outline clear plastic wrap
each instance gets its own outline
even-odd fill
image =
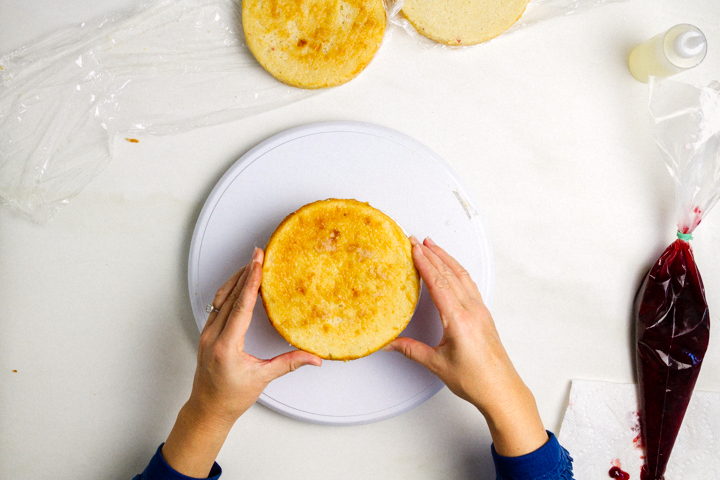
[[[720,85],[698,88],[669,80],[651,79],[650,112],[654,122],[653,134],[675,183],[678,239],[665,250],[646,276],[640,289],[635,317],[636,327],[636,352],[645,464],[641,473],[641,480],[663,480],[666,467],[696,382],[709,341],[710,320],[703,283],[689,243],[692,233],[712,207],[717,203],[720,190]]]
[[[497,37],[484,43],[491,42],[508,34],[526,27],[549,19],[583,12],[602,5],[623,2],[627,0],[530,0],[523,15],[514,25]],[[468,48],[468,46],[451,46],[436,42],[420,34],[402,14],[403,0],[385,0],[388,14],[388,22],[401,28],[418,41],[422,45],[429,48]]]
[[[160,0],[145,3],[132,12],[110,15],[60,30],[12,52],[0,56],[0,201],[40,223],[48,221],[60,207],[81,191],[110,161],[113,136],[117,134],[131,136],[141,133],[157,135],[177,133],[200,127],[231,121],[287,104],[318,92],[289,87],[274,79],[260,67],[245,44],[240,18],[240,0]],[[521,20],[511,30],[551,17],[582,11],[597,5],[623,0],[532,0]],[[400,13],[402,0],[383,0],[388,16],[387,39],[393,23],[414,32]]]
[[[59,207],[67,203],[109,163],[112,138],[117,133],[169,134],[234,120],[287,104],[315,93],[290,87],[275,80],[260,67],[245,44],[236,0],[163,0],[144,4],[132,12],[108,16],[60,30],[0,57],[0,200],[40,223],[50,219]]]

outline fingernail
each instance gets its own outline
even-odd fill
[[[257,247],[255,247],[252,258],[253,261],[259,263],[260,249]]]
[[[410,241],[413,246],[414,246],[420,243],[419,242],[417,238],[413,235],[412,234],[409,238]]]
[[[418,243],[413,246],[413,248],[419,255],[424,256],[424,253],[420,244]]]
[[[391,344],[389,344],[381,348],[381,351],[388,352],[393,352],[394,350],[394,349]]]
[[[425,238],[425,241],[428,245],[433,246],[437,246],[435,242],[434,242],[429,236]]]

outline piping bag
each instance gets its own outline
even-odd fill
[[[695,385],[708,346],[710,321],[703,283],[690,244],[694,230],[717,202],[720,195],[720,85],[717,81],[704,89],[673,81],[652,78],[650,84],[650,112],[654,122],[653,134],[676,186],[677,240],[667,247],[646,276],[639,291],[635,314],[636,338],[636,354],[643,444],[645,448],[645,463],[641,472],[641,480],[663,480],[667,464]]]

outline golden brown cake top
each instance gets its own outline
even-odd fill
[[[384,35],[386,19],[382,0],[242,0],[242,21],[247,43],[251,51],[261,65],[277,79],[290,85],[305,88],[320,88],[342,84],[353,78],[366,67],[380,46]]]
[[[292,345],[326,359],[349,360],[368,355],[392,341],[409,323],[419,296],[420,280],[412,260],[410,243],[400,227],[388,216],[367,204],[354,200],[329,199],[308,204],[286,218],[274,232],[266,248],[261,293],[268,318],[282,336]]]

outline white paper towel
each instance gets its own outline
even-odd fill
[[[640,425],[636,385],[591,381],[573,380],[567,409],[559,435],[560,443],[569,451],[573,461],[576,480],[608,479],[610,469],[615,465],[630,475],[630,479],[640,480],[640,470],[644,462],[640,436]],[[720,393],[695,391],[690,403],[670,458],[665,476],[666,480],[720,480]]]

